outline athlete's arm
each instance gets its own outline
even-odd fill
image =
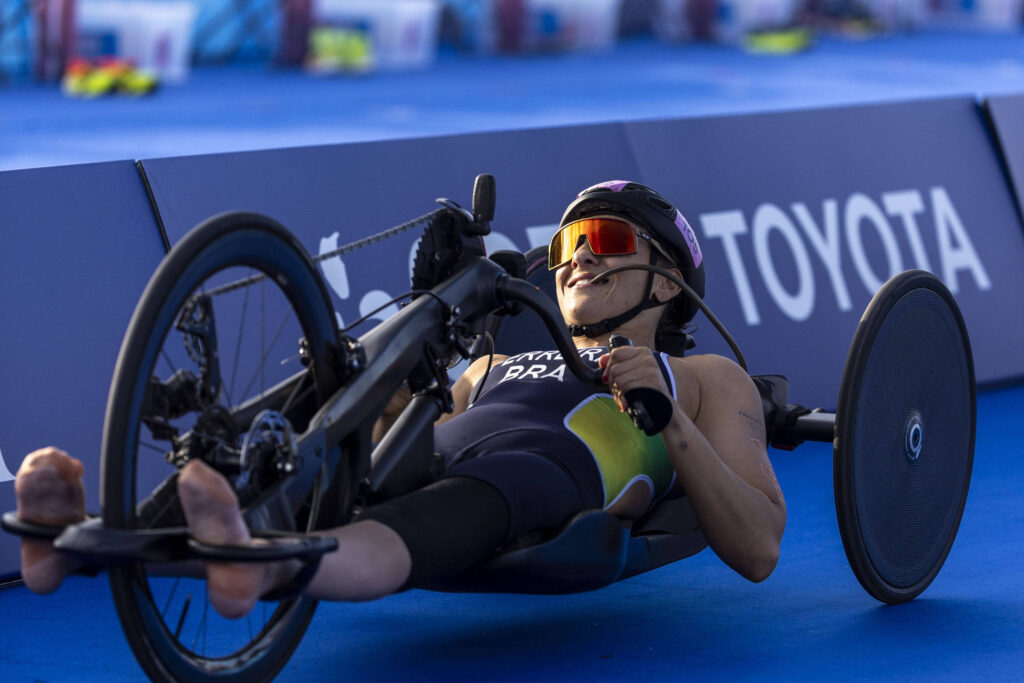
[[[450,413],[443,414],[434,424],[440,424],[457,416],[464,412],[468,406],[473,393],[478,383],[483,380],[484,375],[487,370],[489,358],[485,356],[478,359],[471,363],[464,373],[454,382],[451,389],[454,403],[454,410]],[[491,367],[503,361],[507,356],[496,353],[491,361]]]
[[[733,362],[721,356],[708,355],[692,358],[689,363],[699,383],[699,408],[694,422],[679,409],[665,432],[666,443],[684,488],[692,503],[702,529],[711,546],[722,560],[746,578],[755,581],[766,579],[776,566],[786,518],[785,501],[768,458],[762,404],[756,388],[745,371]]]
[[[706,355],[672,360],[671,366],[676,379],[678,400],[671,421],[662,433],[669,454],[681,483],[689,497],[702,530],[712,548],[726,564],[748,579],[758,582],[767,577],[776,565],[786,517],[785,502],[767,456],[765,430],[759,394],[749,377],[739,366],[720,356]],[[636,347],[616,349],[607,371],[616,396],[633,387],[653,387],[670,394],[648,349]]]

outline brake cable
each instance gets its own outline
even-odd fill
[[[734,354],[738,363],[744,371],[748,372],[745,359],[736,342],[724,325],[711,310],[698,294],[684,281],[669,271],[659,267],[643,264],[634,264],[632,265],[617,266],[604,271],[593,278],[591,282],[599,282],[616,273],[631,270],[642,270],[652,272],[662,276],[679,286],[686,295],[692,299],[713,325],[727,343]]]

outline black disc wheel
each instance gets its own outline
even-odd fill
[[[267,514],[266,495],[261,499],[259,489],[285,477],[289,445],[305,430],[312,415],[340,385],[334,365],[337,342],[335,315],[322,282],[302,245],[278,223],[257,214],[231,213],[213,217],[186,234],[162,262],[140,299],[122,345],[107,405],[102,454],[102,513],[104,526],[118,530],[184,526],[175,484],[177,468],[191,458],[201,458],[223,474],[235,489],[252,528],[252,510],[260,510],[265,531],[308,531],[337,525],[347,517],[350,501],[318,504],[311,493],[306,503],[279,504],[276,514]],[[208,603],[202,564],[184,558],[159,565],[137,562],[111,566],[110,581],[117,612],[136,658],[153,681],[258,681],[270,679],[282,667],[302,637],[316,604],[307,598],[258,603],[249,616],[235,621],[220,618]]]
[[[935,578],[952,547],[966,501],[972,470],[976,423],[975,382],[972,353],[964,321],[951,293],[935,276],[923,271],[906,271],[887,282],[872,299],[856,331],[845,366],[837,409],[834,461],[835,500],[840,532],[850,565],[863,587],[878,600],[892,604],[905,602],[919,595]]]

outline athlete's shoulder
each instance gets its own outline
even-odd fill
[[[696,354],[683,357],[670,357],[670,363],[690,367],[696,371],[704,373],[709,372],[719,372],[726,373],[736,371],[745,375],[746,374],[738,363],[728,357],[717,354],[708,353],[706,354]]]
[[[699,354],[680,358],[672,356],[669,360],[669,364],[675,374],[687,377],[701,386],[702,393],[707,392],[711,394],[723,392],[747,391],[755,386],[746,371],[732,359],[716,354]]]
[[[488,367],[499,364],[511,356],[496,353],[490,355],[482,356],[471,362],[462,376],[475,383],[486,371]]]

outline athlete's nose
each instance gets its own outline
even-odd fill
[[[595,256],[585,235],[580,235],[574,252],[571,260],[573,265],[578,265],[582,263],[593,263],[597,262],[597,257]]]

